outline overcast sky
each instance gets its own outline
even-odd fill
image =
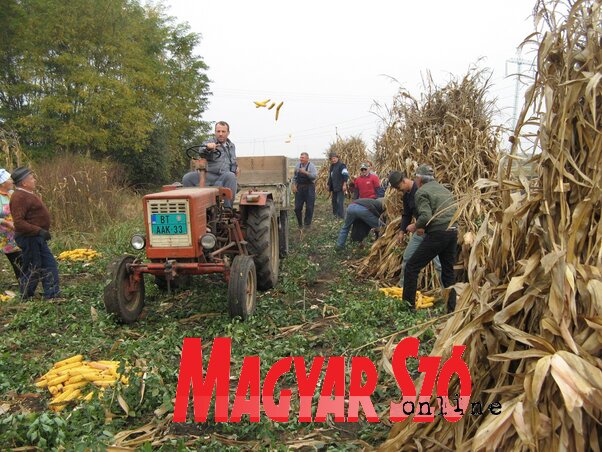
[[[192,30],[203,35],[197,52],[208,63],[212,95],[204,119],[209,121],[226,120],[231,126],[231,137],[239,155],[286,155],[293,158],[303,151],[320,158],[339,133],[340,137],[361,136],[371,150],[381,120],[374,114],[374,103],[390,104],[400,84],[417,98],[423,90],[422,79],[428,70],[440,86],[453,76],[463,76],[471,64],[482,58],[480,66],[493,69],[491,96],[498,97],[498,107],[504,111],[504,120],[510,120],[514,111],[516,79],[505,75],[517,72],[517,65],[506,62],[517,58],[517,47],[533,30],[532,12],[534,0],[461,0],[403,1],[309,0],[299,1],[163,0],[167,14],[175,17],[178,22],[188,22]],[[278,103],[283,101],[279,120],[275,121],[275,109],[255,108],[253,101],[269,99]],[[522,54],[522,60],[532,60],[533,54]],[[521,71],[526,72],[529,66],[523,65]]]

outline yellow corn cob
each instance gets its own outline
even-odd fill
[[[98,380],[91,382],[95,385],[99,387],[105,388],[110,386],[114,384],[115,383],[114,379],[113,381],[101,380]]]
[[[70,384],[65,385],[63,389],[65,391],[70,391],[74,389],[78,389],[86,386],[89,382],[87,381],[80,381],[82,382],[78,382]]]
[[[52,405],[60,404],[61,403],[67,401],[71,394],[76,391],[79,393],[80,389],[73,389],[69,391],[65,391],[60,394],[52,399],[50,403]]]
[[[120,363],[120,361],[114,361],[98,360],[97,363],[109,366],[113,366],[118,367]]]
[[[65,396],[64,402],[72,401],[73,400],[79,397],[81,393],[81,390],[76,388],[68,393],[69,394],[66,398]]]
[[[85,377],[80,373],[76,374],[70,374],[72,373],[69,374],[69,378],[66,382],[67,384],[71,384],[83,381],[86,381]]]
[[[57,377],[56,377],[51,380],[48,380],[47,384],[49,385],[47,386],[55,386],[68,380],[69,376],[70,375],[62,375]]]
[[[79,362],[75,362],[69,364],[63,365],[59,367],[53,367],[46,375],[45,373],[45,377],[54,376],[58,376],[67,374],[71,371],[78,368],[82,367],[81,363]]]
[[[71,363],[78,362],[83,360],[83,355],[75,355],[71,357],[55,363],[54,367],[57,368]]]
[[[66,405],[64,402],[63,404],[53,405],[50,406],[50,409],[55,412],[59,412],[63,410],[66,406]]]
[[[280,108],[281,108],[283,104],[283,100],[282,102],[280,102],[276,108],[275,118],[276,122],[278,120]]]
[[[89,367],[100,370],[108,370],[109,368],[109,366],[108,365],[100,364],[96,362],[91,362],[87,364]]]
[[[55,396],[56,395],[60,392],[60,388],[59,390],[56,386],[49,386],[48,389],[51,395]]]
[[[95,380],[94,381],[94,382],[98,381],[102,381],[115,382],[116,380],[115,376],[102,374]]]
[[[89,372],[80,374],[88,381],[93,381],[99,379],[101,376],[100,372],[97,371],[93,372]]]
[[[93,396],[93,392],[92,391],[85,395],[86,396],[81,397],[83,401],[88,401],[92,400]]]
[[[43,388],[48,386],[48,381],[45,379],[41,379],[41,380],[35,383],[35,386],[39,388]]]

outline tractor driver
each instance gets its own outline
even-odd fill
[[[237,190],[237,182],[236,178],[240,173],[236,160],[235,145],[228,137],[230,132],[228,123],[224,121],[218,121],[215,126],[215,136],[202,144],[210,151],[220,150],[221,154],[218,158],[208,159],[204,163],[206,167],[206,186],[219,186],[229,188],[232,192],[233,198],[236,194]],[[190,187],[199,186],[200,180],[200,176],[199,172],[195,170],[184,175],[182,181],[183,187]],[[232,200],[226,199],[224,202],[225,207],[232,208]]]

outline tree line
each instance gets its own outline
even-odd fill
[[[124,165],[133,184],[163,182],[181,174],[187,162],[183,150],[187,144],[195,142],[208,131],[209,125],[201,119],[210,95],[206,63],[194,52],[201,36],[190,31],[188,24],[180,24],[168,16],[161,5],[142,6],[137,0],[4,0],[0,13],[0,127],[17,132],[27,154],[34,159],[47,158],[59,154],[80,154],[96,159],[109,158]]]

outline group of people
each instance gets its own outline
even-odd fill
[[[400,244],[408,234],[409,239],[404,251],[399,285],[403,288],[403,299],[415,310],[418,274],[432,260],[443,287],[450,287],[455,283],[454,268],[457,246],[457,225],[452,223],[457,208],[453,194],[435,179],[433,168],[428,165],[419,165],[413,179],[403,172],[393,170],[387,181],[390,187],[403,193],[403,214],[397,239]],[[332,211],[334,216],[344,220],[336,241],[336,249],[343,249],[351,230],[353,240],[362,241],[373,229],[377,233],[384,226],[383,215],[385,210],[383,202],[384,190],[377,175],[371,171],[371,165],[364,163],[360,165],[360,175],[353,180],[354,198],[345,211],[344,206],[345,193],[349,184],[349,171],[336,153],[331,153],[327,185],[332,201]],[[309,160],[309,155],[304,152],[294,170],[293,189],[295,196],[295,212],[299,228],[308,228],[311,224],[316,196],[315,192],[316,168]],[[455,310],[456,298],[455,290],[450,289],[447,301],[448,312]]]
[[[336,152],[331,152],[329,156],[330,164],[327,185],[332,204],[332,211],[334,216],[341,219],[345,219],[345,209],[344,205],[345,195],[352,184],[353,188],[353,199],[374,199],[384,196],[384,190],[377,175],[371,171],[370,163],[362,163],[360,167],[360,174],[350,183],[349,171]],[[317,171],[315,165],[309,161],[309,154],[305,152],[300,154],[299,162],[295,165],[292,181],[292,190],[295,195],[295,212],[299,228],[309,228],[312,222],[316,196],[315,191],[315,183],[317,176]],[[305,206],[305,215],[302,214]]]
[[[5,169],[0,169],[0,253],[5,254],[9,261],[19,285],[20,292],[23,299],[29,299],[34,296],[38,283],[42,283],[45,298],[50,299],[60,297],[59,275],[56,261],[46,242],[51,239],[50,229],[51,223],[50,213],[41,199],[35,192],[37,182],[34,174],[29,168],[20,167],[10,173]]]

